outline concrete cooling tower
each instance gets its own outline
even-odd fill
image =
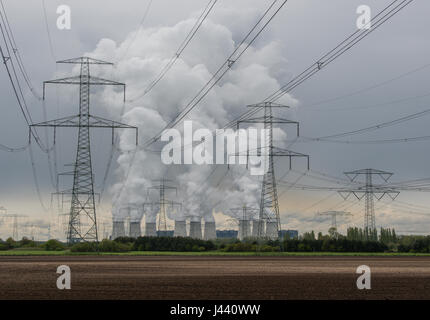
[[[149,237],[156,237],[157,235],[156,224],[157,226],[156,220],[157,222],[157,214],[159,210],[159,206],[152,204],[151,203],[146,210],[145,227],[145,236]]]
[[[252,237],[257,238],[258,236],[258,229],[261,222],[261,236],[264,236],[265,234],[264,225],[264,221],[258,220],[253,220],[252,223]]]
[[[212,222],[205,222],[204,229],[204,240],[209,240],[216,239],[216,226],[214,221],[210,221]]]
[[[145,236],[149,237],[153,237],[157,236],[156,226],[156,222],[146,222],[145,227]]]
[[[241,240],[245,239],[246,238],[251,237],[251,222],[248,220],[239,220],[239,226],[238,239]]]
[[[125,232],[124,221],[113,221],[113,228],[112,235],[112,239],[115,239],[119,237],[123,237],[125,236]]]
[[[266,226],[266,237],[272,240],[274,240],[278,239],[278,235],[277,222],[275,221],[267,221]]]
[[[175,221],[174,237],[185,237],[187,236],[186,227],[186,222],[185,220],[183,221]]]
[[[202,237],[201,220],[197,220],[192,219],[190,222],[190,230],[189,237],[197,239],[202,239]]]
[[[125,208],[129,218],[129,231],[128,235],[133,238],[136,238],[141,236],[141,222],[143,215],[143,211],[139,205],[134,204],[130,204],[127,208]]]
[[[136,238],[141,236],[141,225],[140,221],[130,221],[129,228],[129,236],[133,238]]]

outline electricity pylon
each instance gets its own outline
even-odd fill
[[[174,182],[163,178],[159,180],[153,180],[153,182],[158,184],[148,188],[148,192],[151,190],[159,190],[159,210],[158,231],[167,231],[167,223],[166,210],[166,206],[170,205],[173,209],[174,206],[182,206],[181,203],[166,199],[166,190],[175,190],[177,195],[177,188],[173,186],[166,185],[167,182]]]
[[[327,211],[325,212],[317,213],[318,216],[331,216],[331,228],[334,228],[335,231],[337,231],[337,216],[352,216],[352,214],[348,212],[342,211]]]
[[[297,136],[299,136],[299,124],[298,122],[273,116],[272,108],[290,108],[287,106],[278,104],[271,102],[258,103],[247,107],[264,109],[264,115],[261,117],[250,118],[243,120],[237,121],[237,130],[240,126],[240,123],[255,124],[264,124],[264,129],[269,133],[265,137],[265,147],[260,147],[253,151],[256,155],[265,155],[268,162],[266,165],[267,170],[263,177],[261,193],[258,229],[258,238],[264,237],[263,226],[263,221],[269,221],[276,220],[278,235],[281,229],[281,225],[275,174],[274,163],[274,157],[288,157],[291,170],[293,157],[306,157],[308,170],[309,170],[309,155],[304,154],[276,147],[273,144],[273,124],[292,124],[297,126]],[[248,148],[246,157],[250,157],[250,151]]]
[[[376,223],[374,205],[374,197],[379,201],[387,194],[393,201],[397,197],[400,192],[393,188],[381,185],[374,185],[372,179],[374,175],[379,176],[384,182],[388,182],[393,173],[374,169],[361,169],[343,173],[353,182],[355,182],[357,177],[364,175],[365,177],[365,182],[364,186],[347,190],[339,190],[338,192],[345,200],[352,194],[359,200],[365,198],[364,230],[366,239],[371,240],[376,240]]]
[[[54,146],[55,144],[55,131],[57,127],[74,127],[78,128],[78,140],[76,158],[73,174],[73,187],[71,191],[72,198],[67,236],[68,244],[83,241],[98,241],[97,225],[94,188],[94,182],[90,144],[90,128],[110,128],[112,131],[112,143],[114,143],[114,130],[119,128],[124,129],[132,129],[136,130],[136,145],[137,143],[137,128],[129,125],[95,116],[90,114],[90,86],[101,85],[122,86],[124,93],[124,102],[125,100],[125,84],[92,76],[90,74],[90,65],[113,65],[111,63],[86,57],[80,57],[56,62],[66,64],[80,64],[80,75],[71,77],[47,81],[43,82],[43,99],[45,99],[45,88],[46,84],[56,84],[79,85],[80,100],[79,107],[79,114],[32,125],[32,127],[54,127]],[[89,222],[88,224],[81,224],[81,217],[85,217]]]
[[[19,223],[18,218],[23,218],[27,217],[27,215],[17,214],[10,214],[6,213],[1,215],[3,216],[1,217],[6,217],[13,218],[13,227],[12,238],[16,241],[20,240],[19,239]],[[6,210],[5,208],[4,210]]]

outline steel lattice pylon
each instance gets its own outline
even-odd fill
[[[365,177],[366,181],[365,190],[366,188],[365,197],[366,197],[365,202],[365,210],[364,225],[364,229],[366,233],[370,230],[374,231],[376,228],[375,214],[374,205],[374,200],[372,192],[372,173],[368,170],[366,170]]]
[[[337,217],[340,216],[352,216],[352,214],[348,212],[342,211],[326,211],[316,214],[319,216],[330,216],[331,218],[331,228],[333,228],[337,233]]]
[[[256,148],[258,149],[253,152],[267,155],[267,170],[263,177],[260,202],[258,229],[258,238],[262,238],[265,236],[263,228],[264,228],[263,222],[276,221],[278,236],[281,229],[281,224],[277,191],[274,163],[274,157],[288,157],[290,160],[290,170],[293,157],[307,157],[307,166],[309,170],[309,156],[307,155],[284,149],[273,146],[273,124],[292,124],[297,126],[297,137],[299,134],[299,124],[298,122],[273,116],[272,108],[290,108],[287,106],[278,104],[271,102],[265,102],[249,106],[247,107],[264,109],[264,117],[249,118],[245,120],[241,120],[237,122],[237,130],[239,127],[240,123],[257,124],[264,124],[264,129],[269,133],[265,137],[265,147]],[[248,150],[246,156],[250,157],[250,150]]]
[[[166,195],[165,194],[166,190],[175,190],[177,195],[177,188],[173,186],[166,185],[167,182],[171,183],[172,181],[164,178],[159,180],[152,181],[159,184],[149,188],[148,190],[159,190],[159,208],[158,231],[164,232],[168,230],[167,225],[167,221],[166,206],[170,205],[172,209],[175,206],[182,206],[181,203],[166,199]]]
[[[259,217],[260,223],[258,225],[258,238],[262,237],[263,233],[263,224],[261,221],[265,220],[267,221],[276,218],[278,233],[281,229],[280,217],[275,174],[274,170],[273,149],[273,122],[272,107],[271,106],[264,108],[264,129],[269,130],[269,135],[265,137],[267,140],[265,145],[269,147],[269,158],[268,156],[269,165],[268,169],[263,178],[262,185],[260,203],[260,208]]]
[[[379,176],[384,182],[388,182],[388,181],[394,173],[373,169],[362,169],[343,173],[353,182],[355,182],[357,177],[361,175],[365,176],[365,185],[353,189],[345,190],[339,190],[340,195],[346,200],[351,193],[360,201],[364,196],[365,200],[364,225],[364,232],[367,240],[377,240],[377,235],[375,214],[374,205],[374,196],[377,200],[381,200],[386,194],[393,200],[397,197],[399,193],[396,189],[382,185],[374,185],[372,177],[375,175]]]
[[[59,61],[56,63],[76,64],[80,64],[80,75],[72,77],[48,81],[44,81],[43,92],[43,100],[45,97],[45,84],[72,84],[79,85],[79,115],[68,117],[32,125],[34,127],[54,127],[54,145],[55,143],[55,127],[78,127],[78,142],[73,174],[73,187],[71,191],[71,205],[67,235],[67,239],[68,243],[73,243],[81,241],[98,241],[98,235],[96,213],[93,171],[91,157],[90,132],[90,128],[95,127],[112,129],[112,144],[113,142],[114,128],[132,129],[136,129],[136,145],[137,143],[137,128],[132,126],[90,115],[90,86],[95,85],[107,85],[122,86],[124,90],[124,102],[125,100],[125,84],[117,82],[94,77],[90,75],[90,64],[105,65],[112,65],[112,63],[85,57]],[[81,225],[81,216],[86,217],[89,223],[85,226]]]

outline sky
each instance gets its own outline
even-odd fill
[[[95,68],[93,74],[126,83],[128,97],[138,96],[175,51],[207,2],[192,0],[153,0],[142,25],[149,1],[126,0],[60,1],[21,1],[3,0],[18,48],[35,89],[40,93],[43,81],[77,73],[67,65],[56,65],[54,61],[87,55],[116,63],[115,67]],[[299,122],[302,137],[320,137],[366,127],[428,109],[429,93],[427,88],[430,46],[428,39],[429,22],[423,12],[428,12],[430,2],[417,0],[332,64],[295,89],[283,102],[293,107],[282,115]],[[306,68],[356,30],[357,6],[364,4],[370,6],[373,15],[391,2],[379,0],[326,0],[290,0],[226,77],[188,117],[200,126],[216,129],[246,110],[246,105],[260,101]],[[126,104],[124,116],[121,120],[122,101],[120,92],[109,89],[94,91],[91,108],[95,114],[127,122],[140,127],[140,140],[144,141],[171,119],[202,86],[248,31],[271,1],[263,0],[219,0],[196,36],[163,81],[142,102]],[[300,161],[295,161],[293,168],[282,180],[308,185],[333,185],[314,176],[343,178],[343,172],[365,168],[372,168],[393,172],[392,182],[426,178],[430,153],[427,140],[415,142],[383,144],[337,144],[317,142],[298,142],[290,146],[292,150],[310,155],[312,171],[305,176],[306,168]],[[41,204],[36,190],[29,152],[0,153],[0,204],[10,212],[27,215],[26,224],[46,225],[48,221],[61,222],[68,207],[67,202],[61,210],[55,201],[51,202],[55,173],[49,174],[48,158],[34,145],[36,175],[44,208]],[[184,209],[189,216],[202,215],[210,219],[213,206],[229,194],[231,198],[216,209],[215,219],[219,228],[233,228],[234,224],[226,215],[229,207],[258,200],[259,182],[236,168],[227,174],[225,168],[218,168],[208,183],[207,177],[213,168],[208,166],[186,166],[168,171],[180,186],[179,197],[186,202]],[[325,231],[330,227],[330,220],[316,217],[316,213],[331,209],[350,211],[354,217],[339,220],[339,230],[344,231],[347,226],[362,226],[364,203],[350,198],[346,202],[334,191],[318,191],[288,190],[279,183],[281,220],[285,229]],[[123,203],[142,201],[151,182],[165,171],[156,156],[140,151],[124,191],[118,197],[130,160],[130,154],[115,155],[102,204],[98,211],[101,221],[110,222],[112,212],[117,215]],[[394,202],[388,200],[376,201],[376,226],[395,228],[404,233],[427,234],[430,226],[428,207],[429,203],[426,192],[402,192]],[[2,113],[0,131],[1,143],[10,146],[24,146],[28,138],[28,130],[15,100],[4,67],[0,73],[0,93],[2,97]],[[34,122],[44,121],[44,106],[47,120],[77,113],[78,104],[76,88],[48,87],[46,103],[36,100],[27,89],[26,97]],[[343,140],[370,140],[393,139],[428,135],[428,115],[424,117]],[[96,191],[100,191],[110,151],[110,133],[96,131],[92,137],[92,146]],[[76,134],[72,129],[57,130],[57,172],[67,171],[71,168],[63,165],[74,162]],[[59,30],[56,25],[58,5],[67,4],[71,9],[71,30]],[[277,158],[275,171],[281,178],[288,170],[288,164]],[[131,146],[132,134],[120,134],[120,146],[126,149]],[[0,238],[10,231],[10,221],[4,220],[0,228]],[[61,189],[72,187],[68,176],[61,178]],[[52,139],[52,132],[41,130],[41,137]],[[286,128],[287,141],[294,139],[294,132]],[[284,135],[280,133],[276,142],[285,146]],[[225,174],[225,185],[215,187]],[[198,207],[209,198],[207,208]],[[112,210],[112,198],[116,205]],[[43,2],[46,9],[45,21]]]

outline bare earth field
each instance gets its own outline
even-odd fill
[[[279,299],[430,299],[430,257],[193,257],[171,256],[15,256],[11,257],[0,257],[0,299],[174,299],[250,299],[254,300]],[[369,265],[372,271],[372,290],[357,290],[355,281],[359,275],[354,272],[358,265]],[[72,290],[58,290],[56,286],[57,277],[56,270],[58,265],[69,265],[72,273]]]

